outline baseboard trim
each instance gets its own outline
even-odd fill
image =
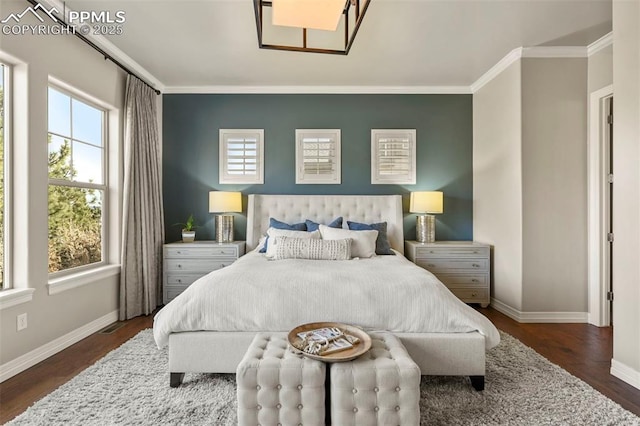
[[[118,320],[118,310],[115,310],[85,325],[62,336],[48,343],[4,364],[0,365],[0,382],[3,382],[40,362],[61,351]]]
[[[625,364],[615,360],[616,359],[612,359],[610,373],[614,376],[636,388],[640,390],[640,371],[635,370]]]
[[[588,312],[522,312],[492,297],[491,302],[491,306],[498,311],[521,323],[588,323]]]

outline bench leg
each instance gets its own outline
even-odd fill
[[[185,373],[175,373],[171,372],[170,375],[170,387],[174,388],[179,386],[182,383]]]
[[[485,376],[469,376],[470,380],[471,380],[471,384],[476,391],[483,391],[485,387]]]

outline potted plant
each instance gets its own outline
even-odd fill
[[[193,214],[190,214],[188,218],[185,223],[177,223],[173,225],[175,226],[179,225],[182,226],[182,239],[183,243],[189,243],[195,241],[195,229],[197,226],[194,219]]]

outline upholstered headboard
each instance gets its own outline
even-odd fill
[[[344,218],[344,227],[347,228],[347,220],[366,223],[387,222],[387,228],[388,236],[391,246],[400,253],[404,253],[402,199],[400,195],[385,195],[381,196],[367,195],[271,195],[250,194],[248,198],[247,225],[246,240],[247,250],[252,250],[257,246],[260,237],[264,235],[269,225],[269,217],[288,223],[298,223],[309,219],[319,223],[327,224],[340,215]]]

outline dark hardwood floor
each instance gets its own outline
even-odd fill
[[[520,324],[491,308],[477,309],[490,319],[500,329],[517,338],[551,361],[561,366],[628,410],[640,416],[640,391],[609,374],[610,362],[612,355],[612,328],[600,328],[585,324]],[[32,404],[72,378],[87,367],[91,365],[111,350],[116,348],[142,330],[152,326],[152,315],[126,321],[122,327],[111,334],[94,334],[46,360],[0,384],[0,424],[4,424],[27,409]]]

